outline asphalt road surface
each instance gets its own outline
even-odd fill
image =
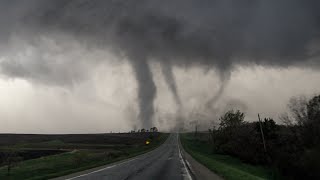
[[[158,148],[150,152],[132,159],[119,163],[104,167],[100,169],[94,170],[90,172],[82,173],[76,175],[72,175],[63,179],[88,180],[126,180],[190,180],[192,179],[184,161],[181,156],[180,147],[179,145],[178,134],[171,134],[166,141]]]

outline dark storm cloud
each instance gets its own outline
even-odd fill
[[[20,10],[24,13],[19,16],[15,14],[14,21],[18,18],[22,22],[13,22],[24,27],[28,26],[37,31],[58,31],[69,32],[73,35],[78,35],[79,39],[91,40],[111,46],[119,51],[138,51],[148,57],[157,57],[165,55],[174,57],[176,63],[214,65],[219,68],[228,69],[232,64],[252,62],[265,65],[278,65],[285,66],[298,64],[308,59],[312,55],[308,45],[318,42],[320,37],[320,21],[318,9],[320,4],[316,1],[291,0],[277,1],[258,1],[248,0],[244,1],[220,0],[201,1],[191,0],[166,0],[162,1],[150,0],[131,1],[119,0],[110,0],[106,1],[98,0],[77,0],[37,1],[31,1],[27,7],[30,11]],[[11,5],[16,11],[23,8],[19,0],[15,6]],[[167,60],[158,58],[162,61]]]
[[[148,62],[152,60],[157,60],[164,64],[169,62],[166,57],[170,57],[170,65],[181,66],[191,66],[196,65],[206,67],[215,67],[222,76],[222,82],[226,82],[223,78],[223,74],[231,71],[233,66],[240,64],[255,64],[280,67],[313,65],[313,67],[319,67],[319,62],[320,20],[320,3],[316,0],[285,0],[281,1],[275,0],[246,0],[242,1],[234,0],[142,0],[135,1],[117,0],[34,0],[27,2],[3,0],[1,4],[1,14],[0,22],[4,27],[1,32],[0,38],[3,42],[14,32],[25,34],[31,39],[39,34],[61,33],[66,33],[91,46],[109,48],[114,52],[129,58],[133,66],[139,86],[140,109],[148,106],[146,118],[151,118],[154,110],[152,105],[156,92]],[[21,76],[19,66],[10,66],[11,60],[1,65],[2,72],[10,72],[10,76]],[[176,95],[174,84],[172,80],[171,89]],[[166,79],[172,79],[168,73]]]

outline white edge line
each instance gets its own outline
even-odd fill
[[[130,160],[129,160],[121,163],[106,167],[95,171],[93,171],[89,173],[84,174],[74,177],[66,179],[67,180],[77,179],[78,178],[92,174],[102,171],[104,171],[104,170],[112,168],[120,165],[126,163],[130,162],[139,158],[135,158]]]
[[[194,172],[191,165],[190,164],[186,158],[185,160],[187,165],[190,169],[190,170],[194,175]]]
[[[192,178],[187,167],[186,166],[186,165],[181,154],[179,142],[179,138],[178,140],[178,144],[179,154],[180,160],[181,160],[183,164],[185,169],[186,169],[187,174],[187,178],[190,180],[192,180]],[[177,137],[178,139],[179,134]]]

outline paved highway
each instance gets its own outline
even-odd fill
[[[119,163],[115,164],[99,169],[94,170],[89,172],[82,173],[65,177],[62,179],[83,180],[137,180],[190,180],[192,179],[184,161],[181,156],[180,147],[179,145],[178,134],[171,134],[166,141],[157,149],[145,154],[129,160]]]

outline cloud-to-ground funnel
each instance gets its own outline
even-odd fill
[[[140,113],[139,112],[139,117],[141,121],[141,126],[145,128],[151,128],[153,124],[152,123],[154,112],[154,101],[156,94],[156,87],[154,82],[152,78],[152,73],[150,69],[149,65],[145,58],[141,57],[139,58],[141,59],[136,59],[136,60],[132,62],[133,69],[135,73],[137,82],[138,84],[138,101]]]
[[[239,65],[249,66],[253,64],[272,67],[282,67],[299,66],[319,68],[320,64],[319,56],[320,48],[320,2],[316,0],[267,0],[247,0],[243,1],[233,0],[143,0],[136,1],[122,0],[31,0],[27,2],[16,0],[2,0],[0,4],[0,22],[3,26],[0,35],[0,53],[6,52],[3,47],[15,36],[23,36],[31,45],[42,36],[52,36],[53,38],[62,34],[70,36],[91,48],[107,49],[120,56],[125,54],[135,69],[136,76],[139,86],[139,102],[145,102],[144,106],[151,108],[156,91],[148,65],[149,61],[160,61],[166,65],[169,61],[172,66],[179,66],[188,67],[193,66],[218,68],[221,74],[232,71],[232,67]],[[50,76],[40,76],[46,72],[40,67],[51,68],[45,64],[45,56],[41,57],[41,61],[37,59],[30,60],[38,72],[20,74],[26,69],[18,60],[7,58],[1,61],[0,68],[2,73],[12,77],[20,77],[28,79],[39,79],[47,84],[73,78],[55,75],[69,69],[59,65]],[[146,121],[150,118],[153,110],[147,111],[141,117]],[[73,73],[66,73],[67,76],[74,76],[82,73],[82,69]],[[141,54],[142,60],[131,56],[131,54]],[[147,75],[142,75],[141,68],[145,68]],[[175,93],[174,86],[171,86],[171,91]],[[170,74],[167,78],[172,79]]]
[[[231,74],[231,72],[229,71],[225,71],[218,73],[220,74],[219,78],[220,76],[220,82],[218,90],[214,95],[214,96],[209,99],[206,103],[206,105],[205,105],[207,109],[212,109],[214,105],[215,106],[217,102],[223,94],[224,91],[229,81]]]
[[[161,65],[162,73],[166,82],[168,86],[170,91],[171,91],[175,101],[178,106],[178,108],[181,108],[181,104],[182,105],[180,97],[177,90],[177,87],[174,75],[173,76],[173,72],[172,65],[167,63],[162,63]]]

